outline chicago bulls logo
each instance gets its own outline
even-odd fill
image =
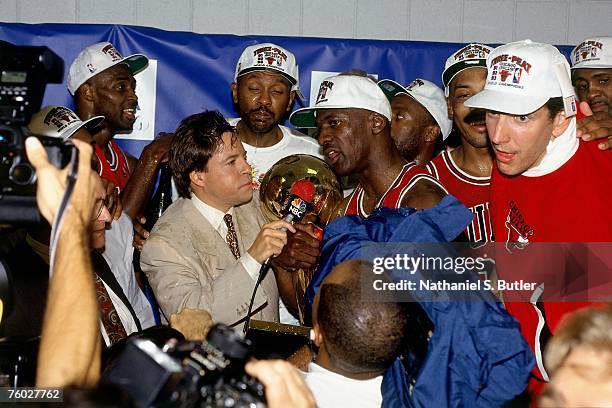
[[[334,84],[333,82],[329,81],[323,81],[321,84],[317,97],[316,104],[327,101],[327,93],[333,88]]]
[[[102,49],[102,52],[109,56],[113,62],[114,61],[121,60],[122,58],[121,54],[118,51],[113,45],[109,44]]]
[[[48,125],[51,124],[57,128],[57,131],[61,131],[79,119],[71,112],[67,109],[63,107],[57,107],[50,110],[44,119],[44,123]]]
[[[522,213],[514,201],[509,202],[510,207],[505,224],[507,230],[506,249],[511,253],[515,250],[524,250],[529,244],[529,238],[535,234],[533,228],[525,221]]]

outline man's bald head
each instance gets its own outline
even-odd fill
[[[370,372],[381,372],[388,368],[403,350],[405,334],[408,328],[408,313],[402,303],[368,303],[362,302],[360,277],[362,273],[371,273],[373,267],[370,262],[359,260],[350,260],[337,265],[323,282],[315,302],[314,321],[316,329],[320,334],[331,363],[343,371],[356,374]]]

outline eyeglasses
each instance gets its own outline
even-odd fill
[[[115,203],[116,190],[114,190],[112,194],[108,194],[105,199],[97,200],[94,208],[94,212],[95,216],[92,220],[97,220],[103,213],[105,206],[109,212],[110,212],[113,207]]]

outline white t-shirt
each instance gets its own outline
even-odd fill
[[[242,143],[247,153],[247,160],[252,167],[252,174],[254,189],[258,190],[262,180],[265,174],[275,163],[281,159],[294,154],[309,154],[323,159],[319,145],[316,140],[295,130],[279,125],[283,136],[281,140],[273,146],[260,148],[244,143]],[[241,118],[229,119],[230,125],[236,126]]]
[[[381,407],[382,403],[382,396],[381,387],[383,376],[378,376],[368,380],[354,380],[328,370],[314,363],[310,363],[308,367],[309,372],[303,373],[305,381],[315,397],[316,404],[318,408],[334,408],[341,407],[368,408]]]
[[[105,235],[106,241],[105,250],[103,256],[133,308],[141,324],[142,330],[155,325],[153,313],[151,306],[146,297],[137,284],[132,263],[133,253],[134,249],[132,245],[133,237],[133,230],[132,221],[126,213],[122,213],[120,218],[111,222],[111,228],[106,231]],[[105,285],[128,335],[133,332],[137,331],[136,325],[129,311],[115,294]]]

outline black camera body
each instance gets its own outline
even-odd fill
[[[263,384],[244,373],[244,366],[252,354],[252,344],[226,325],[217,324],[210,329],[205,342],[180,342],[172,338],[162,349],[149,340],[137,339],[129,340],[123,352],[108,373],[106,381],[124,390],[138,407],[161,406],[206,407],[266,408]]]
[[[27,160],[24,143],[27,133],[25,126],[30,120],[33,114],[40,109],[47,83],[62,83],[65,64],[62,59],[47,47],[23,46],[16,46],[0,40],[0,223],[24,223],[40,221],[35,199],[36,189],[36,175],[34,169]],[[72,149],[64,144],[60,139],[39,137],[52,164],[60,168],[64,167],[70,160]]]

